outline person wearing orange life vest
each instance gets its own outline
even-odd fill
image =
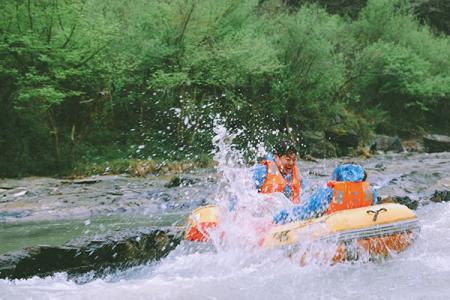
[[[274,146],[273,155],[269,154],[266,159],[256,166],[253,173],[253,177],[257,188],[260,193],[268,193],[281,192],[294,203],[297,204],[300,202],[300,198],[302,183],[300,173],[296,165],[297,151],[294,145],[287,141],[281,141]]]
[[[290,214],[284,209],[274,216],[273,221],[278,224],[318,217],[325,214],[330,214],[340,210],[356,208],[374,205],[377,203],[376,191],[366,181],[367,175],[362,166],[352,163],[348,163],[339,166],[335,169],[332,175],[332,180],[328,182],[326,188],[321,188],[310,197],[306,202],[294,207]]]

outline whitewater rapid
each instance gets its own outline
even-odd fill
[[[0,299],[190,299],[389,299],[448,299],[450,294],[450,229],[450,203],[436,203],[418,209],[417,213],[421,223],[421,233],[413,245],[404,252],[382,262],[357,262],[332,265],[313,264],[301,267],[294,261],[277,252],[263,254],[253,251],[246,253],[238,249],[201,253],[187,253],[182,245],[166,258],[157,264],[142,266],[83,284],[78,284],[73,280],[69,280],[65,274],[57,274],[51,277],[22,280],[0,280]]]

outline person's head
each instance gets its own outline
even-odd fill
[[[367,173],[361,165],[351,162],[350,163],[346,163],[342,164],[335,168],[335,169],[332,174],[332,180],[339,181],[345,181],[356,182],[365,181],[367,177]]]
[[[281,173],[284,175],[291,173],[296,161],[297,154],[297,150],[291,142],[287,141],[281,141],[275,145],[273,153],[274,153],[274,158],[277,165]]]

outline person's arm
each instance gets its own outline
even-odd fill
[[[330,188],[322,188],[313,194],[308,200],[303,203],[299,205],[294,206],[291,213],[284,209],[277,213],[273,218],[273,222],[277,224],[283,224],[288,223],[294,221],[308,219],[320,216],[326,211],[332,199],[333,195],[333,190]]]
[[[256,165],[253,170],[253,179],[255,183],[256,188],[259,189],[260,189],[264,182],[267,177],[267,166],[262,164],[258,164],[260,165]]]
[[[326,187],[328,188],[322,188],[317,191],[306,201],[302,204],[294,207],[292,210],[293,218],[296,220],[301,220],[313,218],[320,216],[326,211],[332,199],[333,195],[333,189]]]
[[[292,221],[290,216],[287,210],[286,209],[282,209],[282,210],[278,212],[278,213],[273,216],[273,223],[278,224],[284,224],[288,223]]]

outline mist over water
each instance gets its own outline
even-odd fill
[[[33,278],[26,280],[0,280],[0,299],[448,299],[450,292],[450,229],[450,203],[435,203],[419,207],[417,212],[421,225],[421,233],[413,245],[404,252],[381,262],[358,261],[333,265],[313,262],[301,267],[295,257],[289,259],[281,250],[269,251],[257,248],[258,229],[270,223],[273,212],[288,204],[289,200],[280,195],[268,196],[256,194],[251,177],[251,169],[245,165],[242,154],[233,147],[233,138],[240,133],[230,134],[223,125],[216,124],[213,143],[216,147],[214,158],[218,162],[217,171],[221,175],[215,199],[210,201],[220,206],[223,217],[222,224],[212,235],[214,248],[194,251],[185,243],[180,244],[168,257],[158,262],[111,274],[102,279],[97,279],[84,284],[77,284],[77,280],[68,279],[67,274],[58,274],[45,278]],[[381,187],[390,181],[390,175],[375,175],[376,183]],[[235,209],[229,213],[230,206]]]

